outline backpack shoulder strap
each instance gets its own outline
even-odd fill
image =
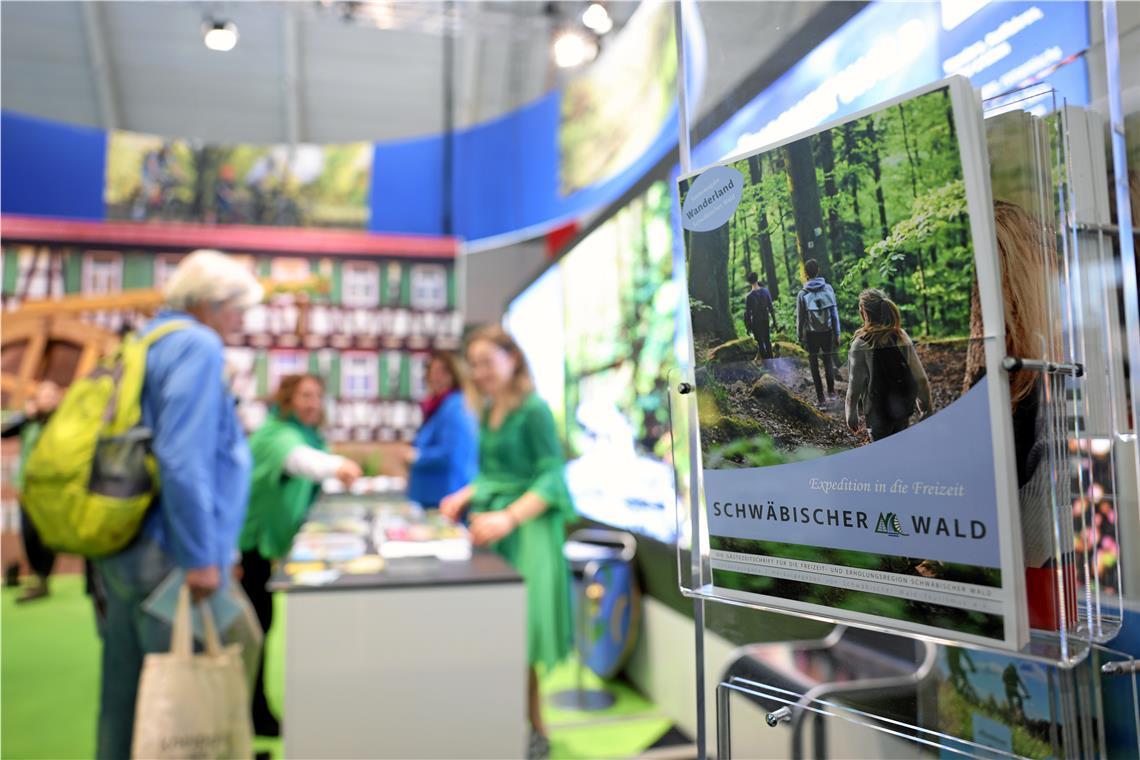
[[[145,348],[149,348],[160,339],[170,334],[190,328],[192,323],[187,320],[172,320],[161,325],[140,338],[140,342]]]

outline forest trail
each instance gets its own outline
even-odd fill
[[[697,376],[699,386],[713,379],[724,394],[714,392],[721,400],[719,411],[722,416],[715,425],[707,426],[702,432],[702,441],[712,446],[729,444],[740,438],[761,435],[772,439],[778,449],[791,452],[806,447],[824,450],[847,449],[860,445],[860,440],[847,429],[843,419],[843,398],[847,384],[836,380],[836,397],[821,408],[816,405],[814,387],[806,359],[795,357],[780,357],[762,362],[753,358],[711,363]]]
[[[818,405],[809,360],[801,357],[784,356],[762,361],[754,357],[744,359],[741,340],[712,352],[725,358],[724,348],[732,347],[731,360],[709,362],[698,375],[698,386],[712,379],[724,392],[720,394],[722,419],[702,436],[707,445],[725,445],[738,438],[763,434],[772,439],[779,450],[792,451],[805,447],[827,451],[844,450],[867,444],[870,440],[866,428],[854,434],[846,427],[845,402],[848,379],[848,366],[844,361],[835,374],[835,395]],[[966,341],[918,343],[916,348],[930,381],[935,412],[942,409],[961,396],[965,362]],[[821,357],[820,378],[826,383]]]

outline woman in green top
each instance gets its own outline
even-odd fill
[[[313,375],[292,375],[282,380],[275,396],[273,409],[267,420],[251,437],[249,443],[254,464],[247,515],[240,539],[242,554],[242,584],[256,612],[266,635],[272,623],[272,597],[266,586],[272,573],[271,562],[287,555],[294,539],[319,491],[321,481],[336,477],[349,486],[361,473],[359,466],[349,459],[328,453],[326,443],[317,429],[323,420],[323,382]],[[281,728],[268,706],[264,691],[264,649],[252,701],[254,729],[259,736],[279,736]]]
[[[569,569],[563,555],[564,523],[573,517],[573,508],[563,475],[564,456],[549,407],[534,393],[527,361],[514,340],[499,328],[491,327],[477,333],[468,345],[468,359],[474,381],[485,402],[479,438],[479,471],[474,483],[441,501],[441,513],[454,520],[470,509],[470,533],[475,546],[488,546],[508,560],[523,576],[527,590],[529,715],[532,728],[531,756],[543,756],[549,751],[540,713],[536,666],[551,667],[566,657],[572,647],[572,628]]]

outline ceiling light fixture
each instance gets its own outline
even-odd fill
[[[557,66],[561,68],[574,68],[594,59],[598,52],[598,46],[595,39],[575,29],[568,29],[559,33],[555,38],[552,45],[553,58]]]
[[[237,27],[232,21],[209,20],[205,21],[203,34],[205,46],[211,50],[222,52],[227,52],[235,48],[239,38]]]
[[[582,15],[582,21],[585,26],[601,36],[613,30],[614,22],[603,5],[599,3],[592,3]]]

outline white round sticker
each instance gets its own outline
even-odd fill
[[[743,175],[731,166],[717,166],[699,175],[692,184],[682,206],[682,226],[687,229],[700,232],[713,230],[723,225],[733,216],[740,202],[743,188]]]

